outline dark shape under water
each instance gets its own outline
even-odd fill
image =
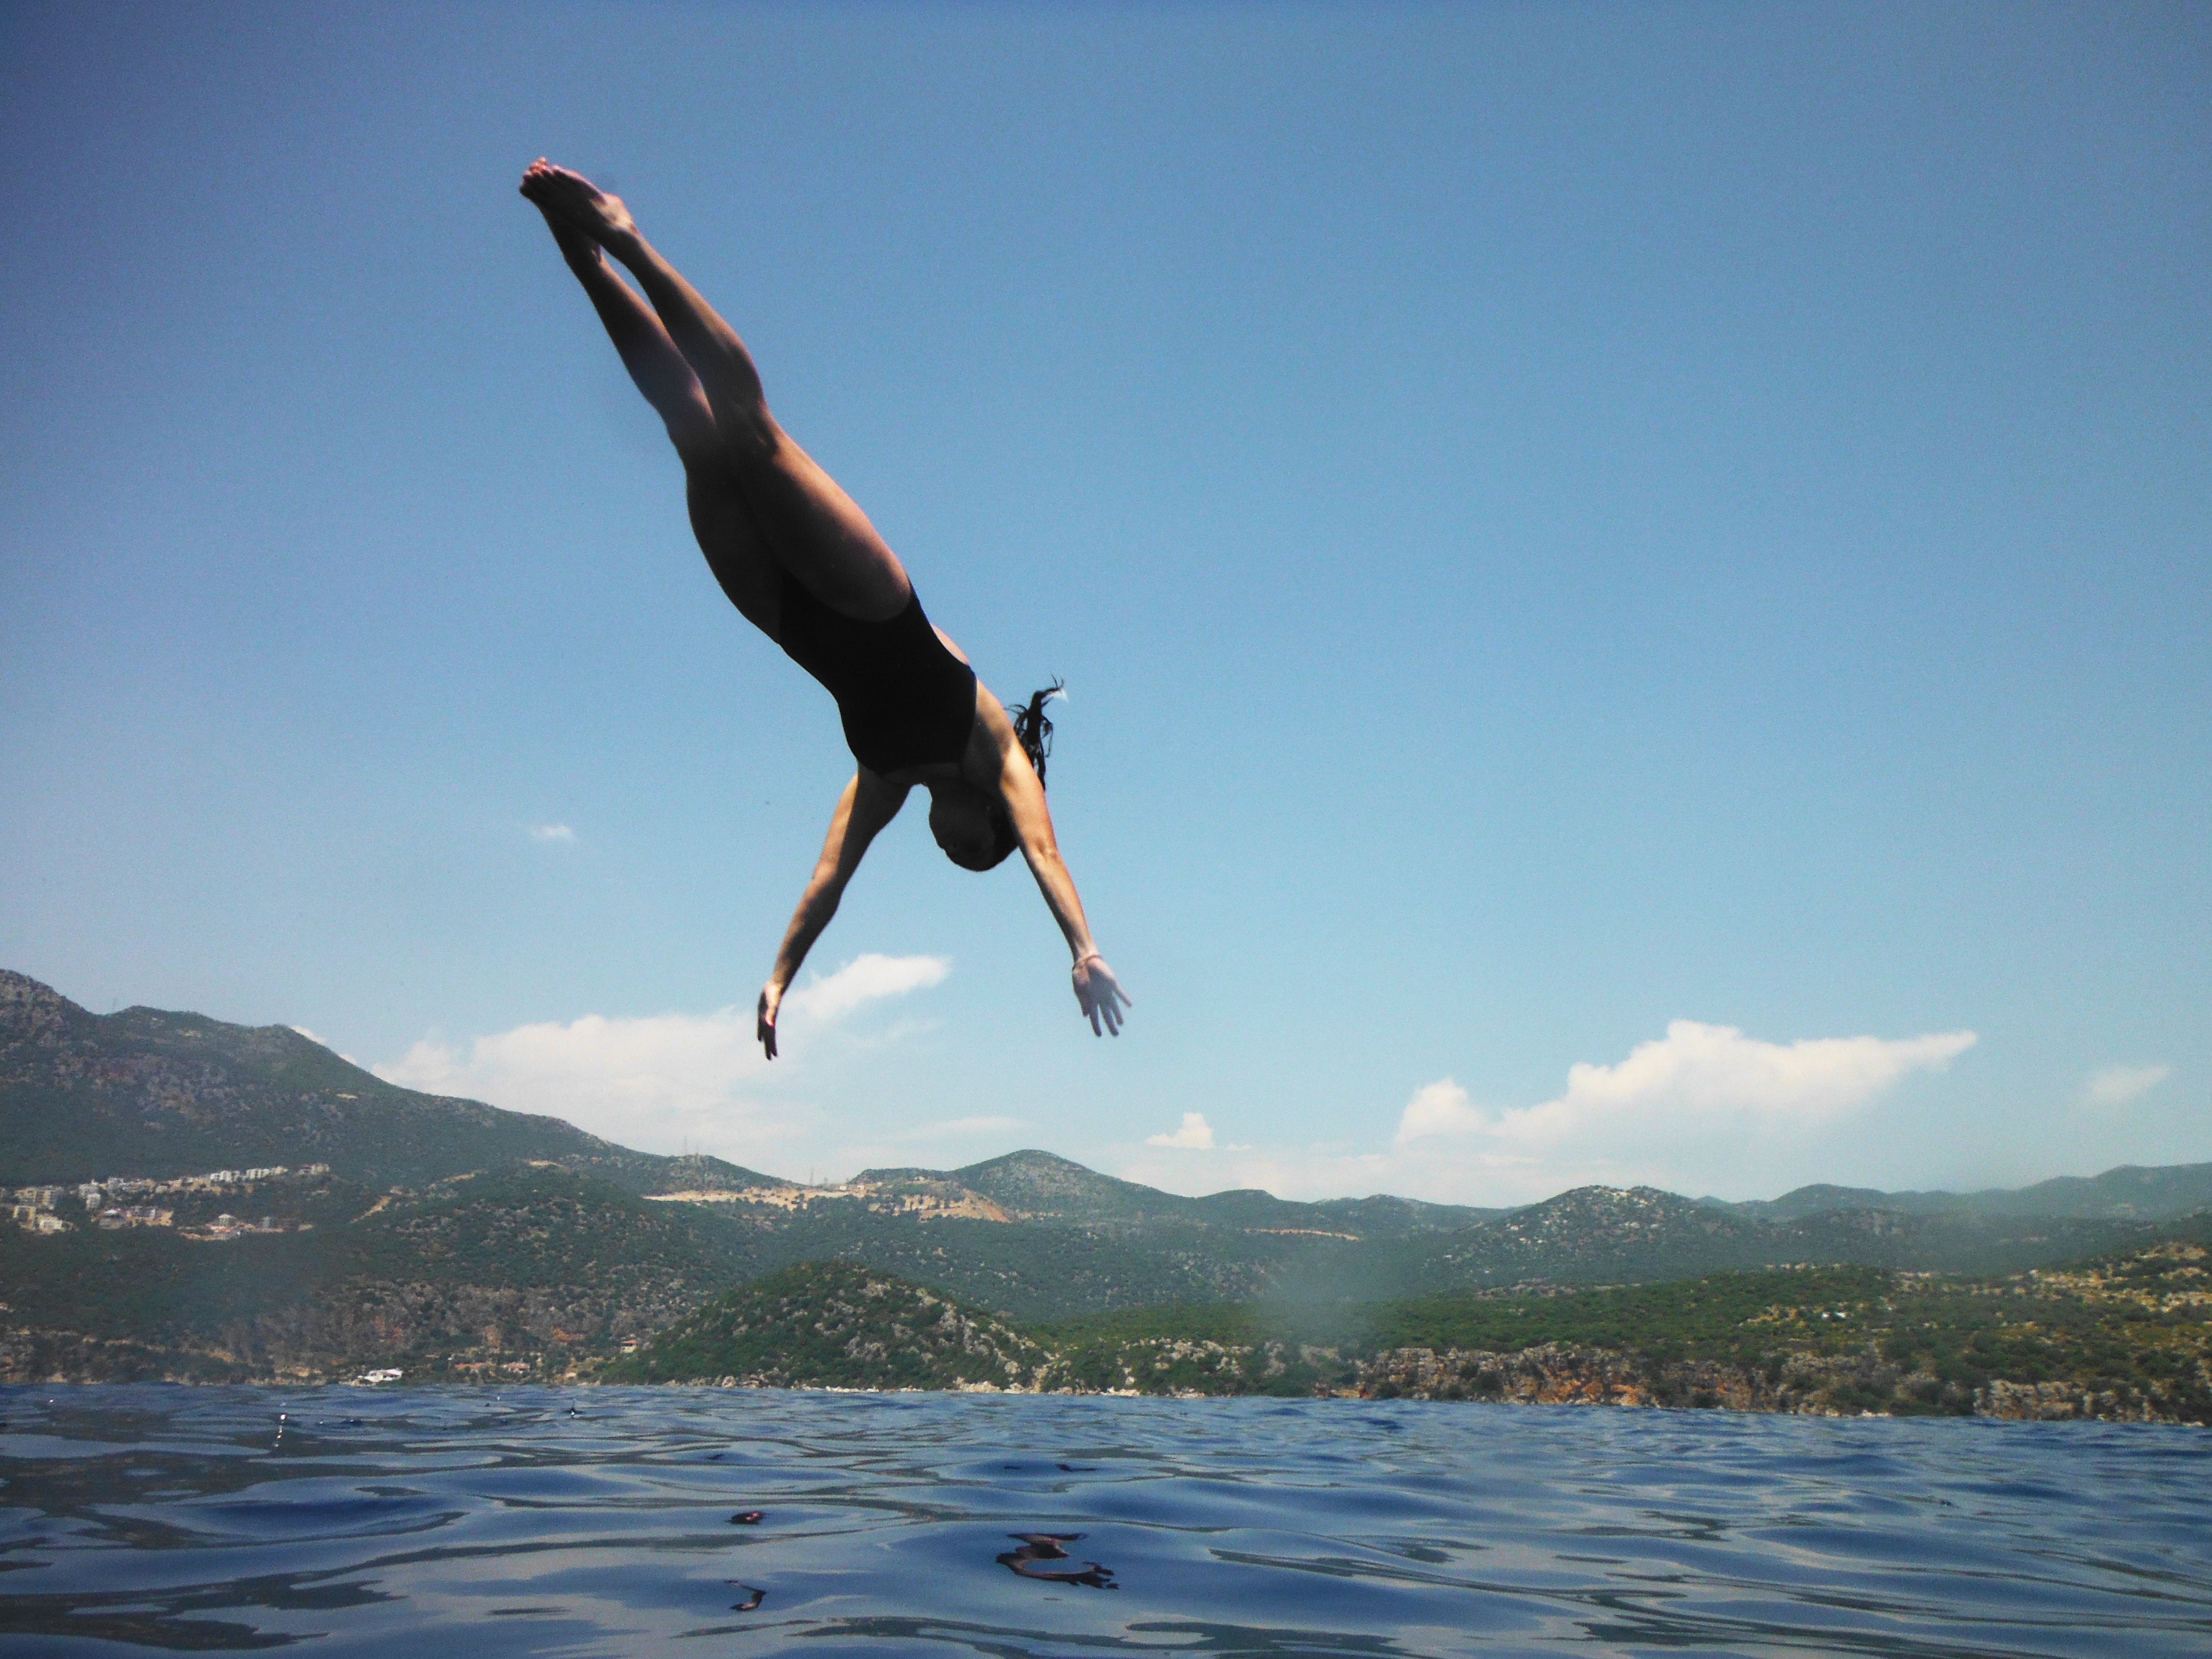
[[[758,1510],[748,1510],[732,1514],[730,1518],[730,1524],[748,1525],[758,1524],[764,1519],[764,1512]]]
[[[1020,1541],[1021,1548],[997,1555],[996,1561],[1026,1577],[1112,1589],[1120,1588],[1113,1581],[1112,1570],[1094,1562],[1079,1562],[1070,1558],[1062,1545],[1080,1540],[1085,1534],[1059,1534],[1038,1533],[1008,1534]]]

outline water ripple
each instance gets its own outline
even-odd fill
[[[654,1390],[203,1390],[122,1388],[0,1391],[0,1638],[10,1655],[279,1648],[371,1653],[465,1641],[473,1656],[629,1654],[677,1640],[734,1653],[1340,1655],[1845,1654],[1921,1658],[2203,1654],[2212,1638],[2212,1436],[2161,1426],[1808,1420],[1674,1413],[1327,1401],[1166,1401]]]

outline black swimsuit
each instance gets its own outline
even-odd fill
[[[786,653],[821,683],[836,700],[848,746],[860,763],[881,775],[929,763],[958,763],[965,754],[975,717],[977,681],[973,670],[947,649],[926,617],[916,593],[899,614],[883,622],[860,621],[835,612],[786,571],[782,573],[778,642]]]

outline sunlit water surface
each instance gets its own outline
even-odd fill
[[[2203,1655],[2212,1650],[2212,1434],[2163,1427],[1780,1419],[1686,1413],[1338,1401],[1180,1401],[694,1390],[112,1389],[0,1390],[0,1650],[10,1655],[311,1644],[321,1653],[743,1654],[1560,1654]]]

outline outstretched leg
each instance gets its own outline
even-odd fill
[[[707,403],[720,447],[773,556],[791,574],[836,611],[863,619],[881,620],[898,613],[913,592],[902,566],[855,502],[776,422],[768,409],[757,369],[738,335],[643,237],[623,204],[573,173],[539,160],[526,173],[521,189],[547,216],[605,251],[633,273]]]
[[[737,610],[774,638],[779,634],[779,567],[754,525],[726,453],[711,409],[699,382],[653,312],[612,270],[596,243],[550,213],[546,221],[566,260],[592,303],[634,383],[660,417],[685,468],[687,507],[696,538],[712,571]]]
[[[635,386],[662,419],[673,445],[688,463],[714,455],[720,442],[711,407],[696,376],[652,309],[611,269],[597,243],[549,214],[547,223],[568,266],[586,291]]]

